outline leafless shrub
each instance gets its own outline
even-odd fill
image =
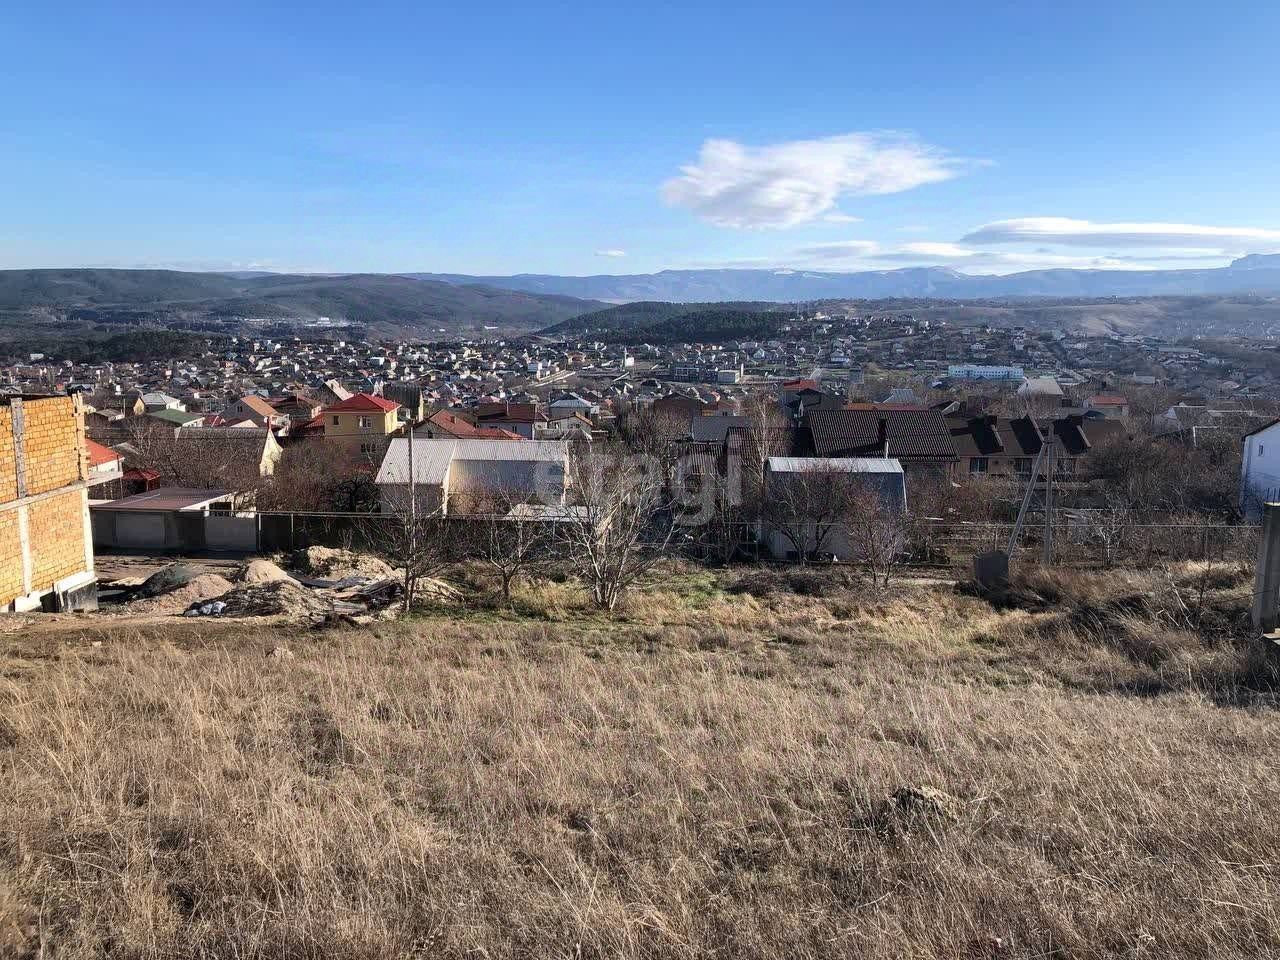
[[[596,606],[612,611],[624,592],[665,555],[674,532],[669,486],[660,465],[650,458],[635,456],[622,447],[601,447],[573,452],[566,473],[569,503],[556,529],[560,548],[589,586]]]
[[[459,508],[466,516],[466,547],[469,554],[482,562],[498,577],[502,600],[509,607],[512,602],[512,587],[520,579],[531,574],[551,558],[554,545],[552,530],[555,520],[537,510],[530,497],[523,497],[505,488],[480,488],[459,495]]]

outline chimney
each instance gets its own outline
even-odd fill
[[[887,459],[888,455],[887,418],[881,416],[878,420],[877,433],[877,442],[881,452],[881,456]]]

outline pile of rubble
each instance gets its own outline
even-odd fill
[[[205,604],[194,604],[186,612],[186,616],[265,617],[282,617],[294,621],[315,621],[325,619],[332,611],[332,601],[317,591],[312,590],[289,578],[242,584],[213,602]]]
[[[169,564],[146,579],[134,591],[134,596],[140,598],[129,605],[130,612],[162,615],[182,613],[191,606],[215,599],[232,590],[234,585],[225,578],[215,573],[200,573],[182,564]]]
[[[360,622],[368,621],[396,607],[403,595],[403,584],[398,572],[376,557],[339,549],[312,547],[289,556],[292,572],[267,558],[253,558],[238,569],[234,583],[215,573],[200,574],[186,564],[170,564],[131,589],[135,601],[129,604],[130,612],[179,614],[189,617],[282,617],[293,621],[318,623],[336,619]],[[449,603],[461,601],[460,591],[443,581],[426,578],[418,583],[419,596],[436,602]]]
[[[313,546],[295,552],[290,556],[289,565],[301,575],[300,579],[313,578],[323,580],[340,581],[358,577],[367,580],[378,580],[396,576],[396,571],[379,557],[343,549]]]

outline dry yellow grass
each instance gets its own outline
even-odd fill
[[[1247,649],[1221,624],[1191,639],[1096,579],[1058,585],[1103,613],[1090,628],[1069,601],[1053,612],[1004,611],[936,586],[907,587],[893,600],[870,599],[852,583],[819,598],[784,590],[726,594],[715,576],[680,569],[660,576],[615,619],[586,612],[571,586],[525,588],[514,613],[480,610],[342,632],[200,623],[95,626],[75,619],[36,635],[6,637],[0,714],[0,956],[287,958],[512,957],[1213,957],[1266,955],[1280,944],[1280,821],[1280,723]],[[903,787],[945,790],[936,808],[886,801]],[[1214,593],[1215,612],[1234,622],[1239,582]],[[1155,595],[1154,577],[1126,584]]]

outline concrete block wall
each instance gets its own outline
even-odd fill
[[[85,479],[84,466],[83,419],[72,397],[52,397],[23,401],[23,444],[25,464],[26,494],[32,496],[58,489]]]
[[[93,583],[92,549],[88,537],[88,494],[84,483],[89,469],[84,440],[83,410],[77,397],[12,398],[0,410],[0,608],[38,605],[43,594],[67,588],[68,583]]]
[[[32,590],[41,592],[51,589],[56,582],[86,570],[84,523],[87,500],[83,491],[73,490],[54,497],[32,503],[27,508],[27,525],[32,551]]]

